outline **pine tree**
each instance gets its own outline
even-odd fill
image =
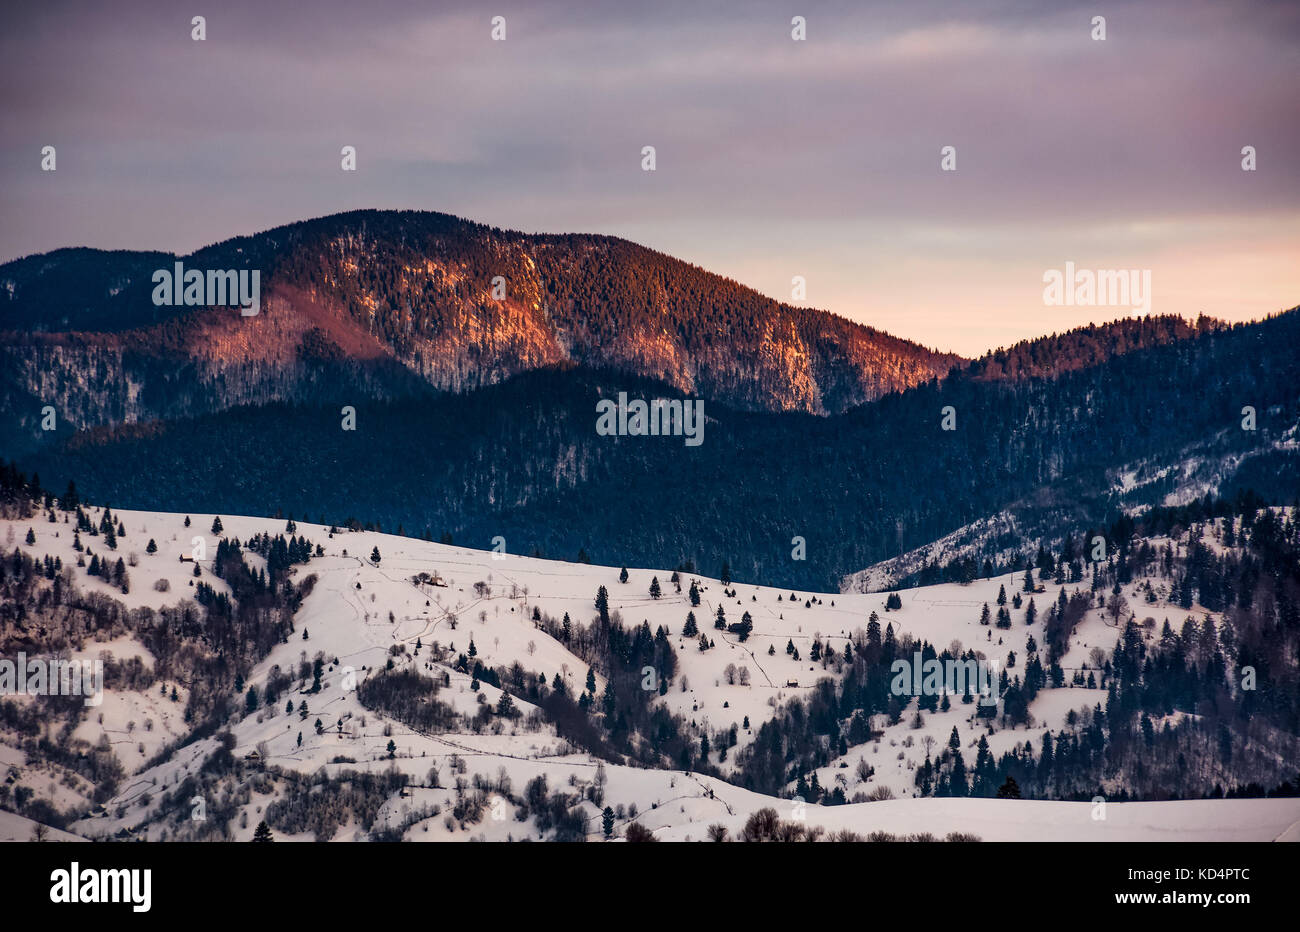
[[[949,780],[949,791],[952,796],[963,797],[968,795],[969,789],[966,779],[966,769],[963,757],[959,751],[954,754],[953,766]]]
[[[211,528],[211,533],[215,535],[221,535],[223,532],[223,526],[220,517],[215,516]]]
[[[149,554],[154,554],[157,552],[158,548],[155,541],[151,538],[148,543],[146,547],[146,552]]]
[[[381,561],[381,555],[379,550],[377,546],[372,549],[372,553],[370,557],[371,562],[378,565]]]
[[[593,695],[595,694],[596,684],[594,669],[589,668],[586,679],[585,686],[587,692]]]
[[[701,597],[695,581],[692,580],[689,591],[689,598],[690,602],[693,607],[698,607],[701,601]]]
[[[661,596],[661,588],[657,576],[652,578],[649,590],[652,599],[658,600]]]
[[[607,806],[603,809],[602,818],[603,831],[606,838],[612,837],[614,831],[615,817],[614,813],[611,807]]]
[[[271,830],[264,820],[259,822],[252,840],[256,843],[272,843],[274,840]]]
[[[624,584],[628,583],[629,575],[626,567],[623,567],[620,572],[619,577],[619,582]]]
[[[978,745],[974,774],[974,778],[976,794],[982,796],[992,788],[990,784],[993,776],[994,766],[993,758],[985,735],[981,735]]]
[[[36,542],[36,537],[34,533],[34,530],[29,527],[29,530],[25,538],[27,545],[34,545]]]

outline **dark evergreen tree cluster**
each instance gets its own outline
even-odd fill
[[[849,574],[1009,507],[1032,539],[1077,528],[1071,554],[1053,546],[1050,570],[1007,531],[952,568],[928,567],[906,582],[960,581],[1031,566],[1037,581],[1087,585],[1091,558],[1086,525],[1102,530],[1124,510],[1161,500],[1174,487],[1166,476],[1120,496],[1103,477],[1115,465],[1180,456],[1213,436],[1216,456],[1245,458],[1219,484],[1228,498],[1251,484],[1272,504],[1290,504],[1300,486],[1300,455],[1275,444],[1297,420],[1293,387],[1299,380],[1300,313],[1290,312],[1256,324],[1205,328],[1169,343],[1158,337],[1080,368],[1062,360],[1050,376],[996,378],[964,369],[831,417],[739,412],[709,398],[709,441],[685,455],[680,444],[623,442],[593,435],[590,413],[614,376],[608,371],[584,367],[534,371],[457,396],[376,400],[364,407],[364,433],[339,431],[337,406],[272,403],[177,421],[161,432],[109,431],[23,459],[43,475],[76,478],[97,499],[170,510],[208,509],[257,515],[273,500],[297,514],[365,515],[369,526],[444,528],[458,540],[486,547],[496,534],[521,543],[517,549],[569,559],[581,548],[642,566],[721,566],[725,559],[735,579],[831,589]],[[619,374],[617,383],[635,397],[680,397],[663,384]],[[806,528],[808,560],[792,561],[778,527]],[[555,485],[556,463],[578,463],[573,487]],[[1242,403],[1258,409],[1258,430],[1240,430]],[[958,412],[955,431],[940,431],[938,412],[949,405]],[[407,443],[412,433],[423,438],[417,469]],[[155,479],[172,473],[188,476],[183,489]],[[764,521],[749,520],[759,490]],[[472,489],[498,489],[490,505]],[[1188,391],[1188,385],[1218,386],[1214,391]],[[196,458],[209,467],[191,476]]]
[[[918,767],[915,786],[922,796],[993,796],[1013,792],[1027,798],[1180,798],[1213,795],[1289,795],[1300,788],[1293,764],[1300,747],[1300,522],[1246,493],[1229,502],[1209,497],[1178,508],[1161,508],[1118,522],[1109,532],[1118,544],[1111,559],[1094,567],[1096,589],[1061,590],[1045,611],[1043,646],[1032,640],[1021,676],[1010,663],[1000,674],[998,705],[974,707],[977,724],[984,718],[1010,728],[1028,724],[1030,703],[1042,689],[1066,686],[1059,662],[1080,619],[1109,597],[1105,590],[1140,577],[1167,580],[1172,604],[1211,608],[1200,600],[1203,592],[1223,619],[1185,617],[1180,628],[1166,619],[1159,632],[1127,611],[1117,621],[1123,630],[1116,651],[1097,669],[1076,672],[1074,684],[1105,688],[1109,697],[1063,727],[995,759],[984,734],[952,735],[948,744]],[[883,633],[874,614],[853,646],[841,680],[820,680],[809,696],[791,701],[758,729],[753,743],[740,754],[740,783],[763,793],[799,795],[812,802],[843,803],[843,793],[826,792],[805,777],[871,737],[867,717],[882,714],[896,724],[913,697],[890,692],[893,659],[962,660],[925,642],[896,641],[891,625]],[[1032,564],[1054,576],[1062,561],[1047,553]],[[1167,533],[1187,543],[1157,547],[1149,540]],[[932,712],[941,699],[924,694],[916,706]]]

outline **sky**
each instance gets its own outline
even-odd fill
[[[0,38],[0,262],[69,245],[180,252],[301,219],[365,207],[436,210],[527,232],[588,232],[626,237],[745,283],[774,298],[824,309],[938,349],[974,355],[996,346],[1144,311],[1130,306],[1051,306],[1044,302],[1045,273],[1066,269],[1150,271],[1149,312],[1251,320],[1300,304],[1300,4],[1253,0],[851,2],[552,2],[548,0],[270,3],[21,2],[6,4]],[[340,149],[356,147],[357,171],[342,171]],[[206,40],[194,42],[190,18],[206,16]],[[56,171],[40,170],[46,145],[56,147]],[[642,171],[642,147],[655,147],[655,171]],[[956,171],[941,170],[944,146],[954,146]],[[492,17],[505,17],[505,41],[492,40]],[[1256,170],[1242,171],[1244,146],[1255,147]],[[805,18],[806,40],[791,38],[795,16]],[[791,298],[795,275],[807,282],[803,299]],[[1105,40],[1095,39],[1095,16],[1105,16]]]

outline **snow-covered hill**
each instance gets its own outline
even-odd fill
[[[294,573],[318,579],[295,617],[295,635],[272,649],[246,679],[262,689],[276,667],[294,675],[320,653],[324,660],[319,693],[295,687],[275,706],[263,706],[231,723],[232,754],[254,772],[273,767],[314,779],[347,771],[406,774],[412,786],[383,801],[375,824],[417,840],[540,837],[534,820],[517,821],[514,798],[538,775],[552,788],[583,793],[588,835],[599,838],[603,805],[616,809],[616,830],[635,820],[665,839],[700,839],[714,822],[736,834],[754,810],[770,805],[787,820],[802,812],[794,801],[750,793],[715,777],[605,763],[570,745],[526,701],[514,699],[523,716],[450,732],[422,733],[360,704],[356,688],[389,664],[448,679],[437,698],[470,718],[482,702],[495,706],[502,692],[452,667],[454,657],[467,653],[491,667],[519,666],[582,694],[589,666],[538,625],[538,616],[590,623],[599,587],[608,589],[609,609],[626,624],[665,629],[678,656],[678,672],[660,702],[704,734],[737,726],[737,746],[723,760],[714,749],[710,762],[728,775],[737,755],[780,704],[836,673],[836,660],[811,661],[814,642],[834,647],[837,658],[874,611],[896,636],[927,640],[942,649],[955,642],[1004,667],[1011,652],[1024,659],[1029,637],[1042,634],[1016,611],[1011,629],[980,625],[981,608],[1019,589],[1019,575],[904,591],[901,608],[886,612],[886,594],[793,592],[682,574],[679,592],[671,570],[630,568],[624,584],[618,568],[563,563],[369,532],[340,532],[300,522],[295,530],[324,551]],[[985,734],[994,755],[1063,725],[1069,712],[1106,703],[1104,690],[1069,687],[1043,690],[1031,707],[1031,725],[1012,729],[973,721],[974,706],[954,701],[948,711],[873,723],[877,734],[818,772],[822,787],[842,786],[848,799],[893,795],[893,800],[834,807],[806,806],[805,824],[859,832],[970,832],[987,839],[1269,839],[1296,829],[1300,800],[1110,804],[1107,819],[1096,821],[1090,804],[992,800],[911,799],[926,737],[943,744],[955,727],[966,747]],[[186,837],[187,827],[163,813],[165,798],[202,772],[220,743],[212,736],[166,751],[189,731],[182,717],[187,683],[161,683],[141,692],[111,691],[77,728],[78,738],[107,741],[127,772],[114,799],[69,827],[88,838],[132,831],[150,838]],[[224,584],[208,571],[217,545],[212,515],[186,515],[114,511],[126,530],[115,551],[129,561],[129,593],[75,569],[76,584],[136,608],[169,605],[194,597],[196,536],[201,580],[222,592]],[[284,780],[253,778],[227,787],[231,799],[195,798],[194,811],[227,804],[237,807],[235,838],[249,838],[269,806],[290,791]],[[72,778],[57,786],[52,769],[27,767],[12,735],[0,749],[15,781],[64,809],[92,807],[88,782]],[[77,566],[71,525],[37,520],[0,523],[0,537],[37,557],[58,556],[66,568]],[[1119,630],[1099,611],[1089,611],[1061,662],[1067,673],[1096,667],[1096,657],[1113,649]],[[284,520],[222,515],[222,536],[241,539],[285,533]],[[126,634],[106,643],[87,642],[81,655],[150,658],[144,646]],[[748,612],[754,628],[747,640],[712,625],[719,608],[732,623]],[[458,804],[471,787],[486,793],[489,811],[467,818]],[[715,645],[706,651],[681,632],[689,612]],[[1062,588],[1048,582],[1034,597],[1043,610]],[[339,840],[366,836],[354,820],[332,835]],[[694,581],[701,603],[692,607],[688,593]],[[82,538],[97,553],[103,539]],[[1136,579],[1128,597],[1138,605]]]
[[[1077,530],[1080,499],[1089,498],[1105,505],[1098,514],[1118,509],[1131,516],[1152,505],[1179,506],[1205,495],[1231,493],[1230,480],[1248,463],[1270,453],[1293,453],[1300,448],[1300,421],[1295,422],[1275,440],[1248,452],[1230,448],[1227,432],[1219,432],[1208,439],[1191,445],[1175,457],[1164,456],[1129,463],[1108,471],[1104,482],[1084,497],[1079,486],[1073,484],[1065,494],[1053,495],[1048,487],[1028,501],[1015,502],[1004,509],[955,529],[938,539],[845,576],[839,581],[842,592],[877,592],[907,584],[928,565],[942,565],[963,559],[973,559],[979,566],[986,558],[1004,566],[1017,554],[1041,545],[1058,550],[1063,538],[1062,527]]]

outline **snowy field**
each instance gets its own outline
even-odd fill
[[[368,532],[340,532],[298,521],[297,532],[326,551],[294,572],[319,578],[295,619],[297,633],[256,665],[247,682],[260,687],[275,664],[290,672],[322,651],[327,661],[319,694],[290,697],[308,703],[308,715],[265,708],[233,725],[238,757],[261,750],[270,764],[303,773],[399,768],[416,784],[407,796],[390,798],[380,818],[383,824],[406,824],[421,807],[448,807],[452,791],[426,786],[430,768],[438,768],[444,788],[460,777],[508,778],[517,793],[530,778],[545,773],[552,788],[588,786],[596,777],[598,761],[567,746],[549,726],[529,731],[524,718],[477,733],[421,734],[360,705],[350,682],[360,682],[390,659],[429,674],[432,645],[475,654],[487,666],[519,665],[550,680],[558,674],[575,696],[582,692],[589,667],[533,623],[534,611],[588,625],[600,585],[623,624],[666,628],[679,658],[679,671],[662,702],[691,722],[717,730],[736,725],[741,748],[779,705],[835,671],[808,658],[815,639],[837,651],[877,612],[882,626],[944,648],[955,642],[1002,664],[1013,650],[1022,673],[1028,637],[1043,638],[1042,617],[1062,588],[1048,583],[1035,598],[1040,621],[1026,626],[1023,609],[1014,609],[1009,630],[978,623],[985,602],[995,614],[1000,586],[1010,598],[1020,587],[1022,574],[902,591],[902,609],[885,611],[885,593],[813,593],[732,583],[730,597],[716,578],[682,575],[679,593],[667,569],[628,568],[628,582],[619,582],[619,568],[557,562]],[[822,787],[843,786],[847,797],[886,788],[896,799],[836,807],[807,806],[804,818],[831,831],[971,832],[985,839],[1132,840],[1264,840],[1296,836],[1300,800],[1268,800],[1110,804],[1104,822],[1093,818],[1090,804],[993,800],[911,799],[926,736],[942,746],[956,726],[965,750],[985,734],[995,755],[1062,726],[1068,713],[1106,702],[1103,689],[1044,689],[1031,707],[1032,724],[1011,730],[972,722],[973,707],[954,700],[948,712],[925,713],[919,729],[910,710],[893,727],[877,716],[878,739],[856,746],[817,774]],[[129,774],[104,812],[71,827],[93,838],[144,825],[164,794],[197,770],[216,745],[213,739],[194,742],[152,768],[143,765],[184,733],[185,685],[167,683],[143,693],[109,693],[76,732],[91,743],[105,737]],[[786,818],[796,817],[790,800],[758,796],[714,778],[605,764],[604,798],[665,839],[701,839],[708,824],[721,823],[736,833],[751,811],[769,804]],[[168,606],[193,597],[193,538],[203,538],[202,579],[221,591],[225,585],[209,572],[218,539],[210,531],[214,515],[186,515],[114,511],[127,530],[113,556],[131,557],[129,594],[76,570],[77,584],[134,606]],[[437,817],[417,821],[405,831],[409,840],[524,838],[531,830],[508,812],[462,830]],[[75,567],[71,524],[0,522],[0,536],[38,557],[48,553]],[[1079,626],[1062,664],[1069,680],[1097,648],[1109,653],[1119,630],[1094,610]],[[283,534],[286,521],[221,515],[224,537],[246,541],[257,533]],[[467,676],[438,665],[451,676],[438,698],[471,715],[480,701]],[[0,765],[47,798],[54,780],[24,767],[21,751],[0,746]],[[152,658],[141,644],[125,636],[107,643],[88,643],[80,655]],[[1180,624],[1187,612],[1168,605],[1143,605],[1134,582],[1124,593],[1136,611]],[[754,630],[746,642],[712,625],[720,606],[731,623],[750,613]],[[681,632],[689,611],[716,645],[706,652]],[[240,836],[248,837],[273,797],[253,795]],[[88,800],[89,788],[58,786],[54,797],[61,807]],[[599,809],[587,802],[590,835],[599,834]],[[103,538],[82,535],[82,543],[102,555]],[[436,574],[446,586],[416,583],[418,573]],[[481,683],[482,699],[495,705],[500,692]],[[862,759],[876,770],[866,781],[857,774]],[[694,579],[701,603],[692,608],[687,593]],[[728,774],[736,750],[715,764]],[[657,600],[649,594],[653,577],[663,592]],[[334,837],[345,840],[357,834],[347,826]],[[37,543],[22,545],[30,526]]]

